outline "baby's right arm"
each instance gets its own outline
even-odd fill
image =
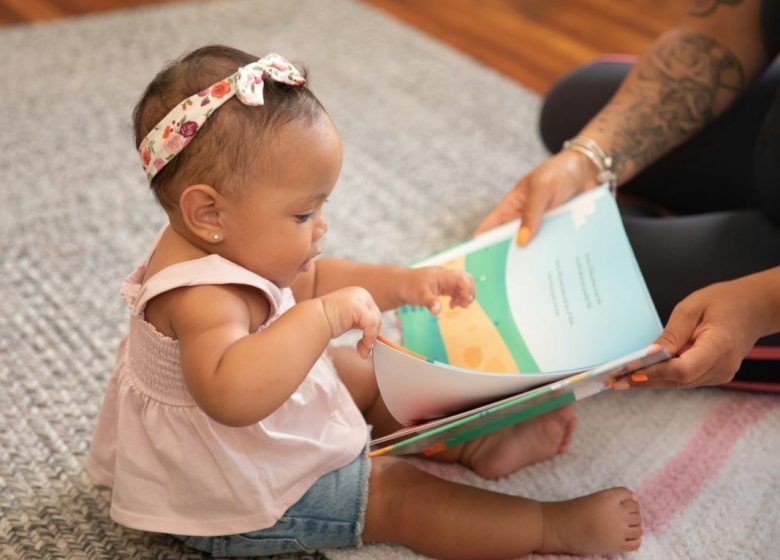
[[[295,391],[321,355],[330,340],[353,328],[363,329],[364,335],[357,348],[366,356],[378,332],[381,322],[381,313],[366,289],[352,287],[299,303],[262,331],[252,332],[253,324],[258,324],[256,294],[250,294],[243,288],[231,285],[217,286],[209,285],[183,289],[171,309],[172,326],[180,343],[182,369],[186,385],[198,405],[214,420],[230,426],[245,426],[259,421],[281,406]],[[264,313],[258,323],[263,323],[269,312],[269,303],[263,299]]]

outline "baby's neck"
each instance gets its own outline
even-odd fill
[[[207,256],[211,253],[196,245],[186,234],[182,234],[173,224],[169,224],[164,230],[156,246],[148,264],[145,276],[147,278],[159,271],[172,265],[182,262],[193,260]]]

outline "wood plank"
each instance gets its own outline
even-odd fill
[[[15,13],[26,22],[33,22],[48,21],[64,17],[67,13],[50,0],[2,0],[2,4],[9,10]]]
[[[542,76],[546,82],[560,72],[560,65],[570,66],[575,64],[581,57],[582,46],[564,35],[560,35],[555,29],[536,25],[524,18],[506,18],[500,13],[487,10],[472,15],[468,10],[451,10],[438,15],[443,25],[457,33],[457,46],[465,52],[510,75],[531,73],[535,76]],[[538,49],[536,45],[547,45],[545,49]],[[468,3],[456,0],[452,4]]]
[[[673,25],[686,10],[686,3],[668,0],[449,0],[445,3],[422,0],[363,0],[369,4],[383,10],[447,43],[539,92],[544,92],[563,74],[603,53],[639,54],[655,37]]]
[[[57,4],[67,11],[69,15],[81,15],[106,12],[122,9],[130,9],[149,5],[180,2],[183,0],[55,0]]]
[[[24,23],[28,21],[28,19],[22,16],[5,4],[5,2],[0,2],[0,26],[4,26],[17,24]]]
[[[538,92],[543,93],[565,73],[603,53],[639,54],[658,35],[673,25],[686,11],[688,3],[677,0],[446,0],[362,0],[367,4],[386,12],[446,43]],[[189,0],[0,0],[0,26],[35,21],[49,21],[54,19],[169,2],[180,2]]]

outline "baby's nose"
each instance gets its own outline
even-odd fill
[[[320,215],[320,223],[316,225],[321,226],[317,228],[321,233],[320,232],[320,237],[324,236],[328,231],[328,220],[325,219],[325,216]]]
[[[320,239],[324,236],[328,229],[328,225],[327,221],[323,216],[319,221],[315,230],[315,239]]]

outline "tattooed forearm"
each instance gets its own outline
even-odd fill
[[[706,17],[714,13],[721,4],[732,6],[741,4],[744,0],[695,0],[688,14],[695,17]]]
[[[659,42],[640,63],[610,104],[601,112],[594,122],[600,132],[611,137],[610,148],[618,176],[622,181],[631,176],[672,148],[688,138],[717,116],[746,87],[746,76],[742,65],[735,55],[707,36],[699,34],[680,34]]]

